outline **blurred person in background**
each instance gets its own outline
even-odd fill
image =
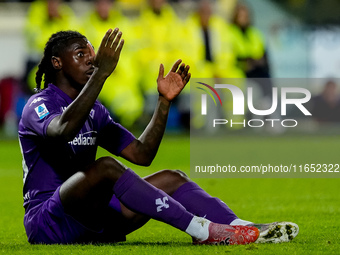
[[[22,85],[19,79],[11,76],[6,76],[0,80],[0,130],[2,129],[7,137],[16,137],[17,127],[18,122],[21,116],[22,109],[27,99],[25,95],[21,89]]]
[[[46,41],[47,41],[52,33],[62,30],[77,29],[76,19],[73,10],[61,0],[36,0],[30,4],[24,29],[25,39],[26,37],[27,53],[26,70],[23,79],[25,83],[26,81],[32,90],[35,86],[35,73],[37,69],[37,65],[42,57]]]
[[[337,92],[337,84],[333,80],[329,80],[324,86],[322,92],[318,95],[312,98],[311,103],[311,111],[312,115],[317,122],[322,123],[329,123],[340,122],[340,98]]]
[[[82,27],[82,31],[89,39],[92,42],[95,49],[99,48],[101,42],[102,36],[106,32],[108,27],[114,26],[119,27],[125,31],[124,36],[127,39],[125,45],[120,64],[112,75],[107,80],[108,86],[104,87],[99,97],[101,101],[110,111],[116,119],[126,127],[131,128],[142,114],[143,110],[144,101],[139,84],[140,73],[136,63],[134,60],[134,52],[138,49],[136,45],[133,44],[135,35],[135,29],[131,20],[124,16],[114,0],[95,0],[93,9],[83,17]],[[136,71],[132,72],[131,73],[131,68]]]
[[[126,11],[130,13],[139,13],[140,10],[145,3],[145,1],[143,0],[116,0],[125,12]]]
[[[235,53],[233,51],[232,39],[229,31],[230,27],[224,18],[217,15],[214,9],[214,3],[210,0],[201,0],[197,5],[195,13],[188,18],[187,25],[188,46],[187,47],[188,59],[192,60],[187,64],[191,64],[192,73],[194,78],[216,78],[216,83],[221,82],[223,78],[244,78],[244,74],[242,70],[237,67],[237,61]],[[230,97],[232,95],[226,93],[225,96],[224,113],[230,117],[232,109],[232,101]],[[196,115],[197,119],[193,119],[193,124],[198,128],[204,126],[204,119],[200,118],[201,117]],[[242,87],[241,82],[238,86]]]
[[[156,103],[155,98],[154,81],[157,76],[157,69],[160,62],[167,66],[174,62],[177,58],[184,57],[180,54],[184,51],[181,47],[183,43],[183,39],[181,36],[183,33],[182,23],[174,11],[172,7],[168,4],[166,0],[148,0],[147,7],[141,11],[141,14],[135,22],[137,26],[135,41],[135,45],[139,46],[136,56],[136,61],[138,64],[141,75],[140,80],[140,85],[142,89],[145,101],[144,113],[148,120],[151,116]],[[169,125],[175,125],[179,118],[172,116],[177,112],[177,108],[173,107],[172,111],[169,118]]]
[[[232,19],[232,23],[230,27],[230,33],[232,38],[233,50],[237,57],[238,67],[242,70],[247,78],[270,78],[270,71],[265,41],[261,31],[252,25],[252,17],[249,8],[244,4],[238,3],[235,8]],[[261,93],[261,107],[264,109],[269,109],[272,101],[272,83],[270,79],[255,79]]]
[[[264,39],[262,33],[256,28],[252,25],[251,16],[249,9],[246,5],[242,4],[237,4],[233,16],[232,21],[232,25],[230,26],[230,30],[233,40],[233,50],[237,56],[238,62],[239,67],[243,70],[248,78],[253,77],[267,78],[270,76],[269,71],[269,66],[266,51]]]
[[[233,39],[233,50],[237,57],[238,62],[238,66],[242,69],[248,78],[270,78],[270,73],[266,47],[263,35],[262,35],[261,31],[252,25],[251,15],[249,9],[246,5],[238,3],[235,8],[230,29],[231,34]],[[268,88],[264,88],[267,94]]]
[[[188,33],[190,33],[191,40],[188,45],[188,49],[191,49],[190,54],[191,58],[194,59],[193,67],[197,68],[196,73],[196,77],[213,78],[221,77],[222,78],[239,78],[244,77],[243,72],[236,67],[236,57],[232,48],[232,43],[229,31],[229,27],[225,20],[214,12],[214,6],[212,0],[202,0],[198,3],[196,12],[188,18]]]

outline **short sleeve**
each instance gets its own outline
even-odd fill
[[[47,132],[47,128],[50,122],[57,116],[62,114],[62,110],[60,106],[58,108],[55,103],[46,96],[42,96],[40,97],[36,97],[32,100],[27,103],[23,111],[22,118],[22,122],[25,127],[26,131],[28,131],[31,135],[35,135],[45,137]]]
[[[108,111],[104,106],[100,105],[101,117],[101,127],[98,134],[98,145],[115,155],[120,155],[121,151],[129,145],[133,141],[137,138],[129,131],[121,125],[113,121]]]

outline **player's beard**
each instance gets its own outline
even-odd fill
[[[67,77],[67,78],[70,82],[71,86],[77,90],[77,91],[81,92],[81,91],[89,80],[90,78],[91,77],[87,77],[86,81],[81,83],[78,82],[70,76]]]

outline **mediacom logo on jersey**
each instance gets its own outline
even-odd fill
[[[71,141],[68,143],[71,145],[96,145],[96,137],[92,137],[92,133],[97,133],[93,131],[92,132],[84,133],[85,134],[80,134]]]

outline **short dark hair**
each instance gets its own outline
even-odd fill
[[[80,33],[76,31],[59,31],[59,32],[52,34],[45,46],[44,50],[44,54],[38,66],[38,70],[36,73],[35,81],[36,79],[36,85],[35,92],[41,92],[41,83],[44,75],[44,88],[46,88],[49,83],[55,82],[55,70],[52,64],[51,60],[53,56],[58,57],[65,49],[68,45],[69,39],[82,38],[86,39],[86,37]]]

